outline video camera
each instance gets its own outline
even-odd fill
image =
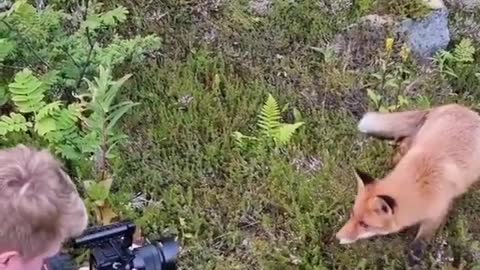
[[[147,245],[132,249],[130,248],[133,242],[133,237],[136,228],[134,223],[127,221],[104,226],[89,228],[80,236],[72,240],[72,246],[74,249],[81,248],[90,248],[89,269],[106,270],[172,270],[176,269],[176,259],[180,249],[179,244],[172,239],[163,239],[163,241],[153,242]],[[44,266],[42,270],[77,270],[78,268],[70,255],[66,254],[58,254],[45,260]]]

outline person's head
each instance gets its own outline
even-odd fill
[[[67,239],[81,234],[87,225],[88,217],[84,203],[80,197],[74,184],[68,175],[64,171],[61,164],[46,150],[36,150],[21,145],[0,151],[0,270],[40,270],[45,258],[55,255],[60,249],[63,242]]]

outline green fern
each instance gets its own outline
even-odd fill
[[[453,54],[453,58],[454,57],[456,62],[465,63],[472,63],[474,60],[475,48],[471,40],[467,38],[461,40],[459,44],[455,47]]]
[[[42,119],[46,117],[52,116],[58,111],[59,111],[62,105],[63,104],[59,101],[55,101],[51,103],[46,105],[38,110],[36,117],[38,120]]]
[[[435,60],[439,68],[443,73],[453,77],[459,79],[460,73],[465,72],[464,69],[469,67],[474,61],[475,48],[471,40],[467,38],[460,41],[454,48],[453,53],[445,50],[441,50],[438,54]]]
[[[11,95],[11,98],[20,112],[25,113],[34,112],[45,106],[45,102],[43,100],[45,96],[44,93],[47,89],[46,85],[32,74],[32,70],[26,68],[19,72],[15,76],[15,81],[9,84],[9,91]]]
[[[281,145],[285,145],[290,142],[290,140],[293,135],[298,128],[304,124],[303,122],[296,122],[298,123],[290,124],[283,124],[277,128],[274,132],[274,139],[277,143]]]
[[[32,125],[32,124],[26,120],[26,119],[23,115],[11,112],[9,116],[4,115],[0,116],[0,135],[3,136],[10,132],[21,132],[19,131],[26,132]]]
[[[273,131],[279,127],[280,123],[280,111],[277,102],[271,94],[269,94],[267,99],[258,117],[258,125],[262,133],[268,136],[273,135]]]
[[[243,149],[245,149],[252,145],[258,146],[266,141],[267,145],[272,140],[278,146],[283,146],[289,143],[296,130],[304,124],[304,122],[298,122],[291,124],[280,122],[281,118],[281,112],[277,102],[273,96],[269,94],[265,103],[262,107],[260,114],[258,116],[257,124],[259,128],[259,137],[251,136],[247,136],[236,130],[232,135],[234,137],[236,145]],[[295,111],[295,116],[300,117],[299,112]],[[286,105],[282,111],[286,110],[287,106]]]

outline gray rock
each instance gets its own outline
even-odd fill
[[[11,1],[7,0],[0,0],[0,12],[3,12],[9,10],[12,5]]]
[[[407,19],[401,22],[399,29],[399,31],[405,33],[408,44],[414,54],[421,59],[425,60],[433,56],[438,51],[447,47],[450,41],[450,32],[448,26],[448,11],[445,9],[441,9],[434,11],[429,15],[421,20],[415,20]]]

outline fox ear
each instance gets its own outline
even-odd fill
[[[375,182],[375,178],[370,175],[367,173],[355,167],[355,175],[357,179],[359,189],[360,188],[362,188],[367,185],[371,184]]]
[[[393,214],[396,207],[397,206],[396,201],[395,199],[390,196],[386,195],[378,195],[377,197],[380,201],[380,210],[385,214]]]

